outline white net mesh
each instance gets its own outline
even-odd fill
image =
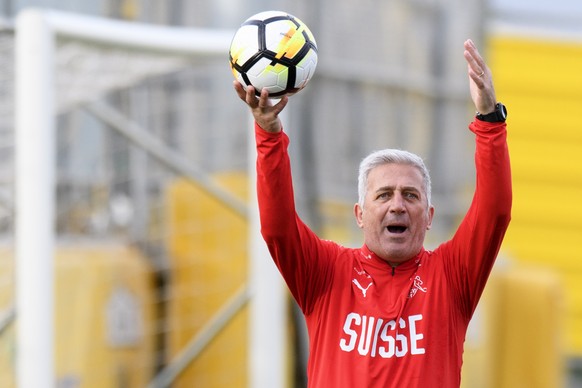
[[[58,387],[146,386],[158,371],[178,355],[246,280],[246,220],[240,209],[246,207],[246,126],[234,128],[224,123],[247,121],[246,111],[216,104],[222,95],[232,95],[227,49],[223,58],[173,54],[167,55],[67,38],[57,38],[55,55],[57,176],[55,228],[58,236],[55,257],[55,364]],[[0,233],[4,242],[0,256],[0,387],[15,387],[14,354],[15,343],[13,234],[14,226],[14,32],[7,30],[0,32]],[[245,379],[245,312],[236,312],[233,319],[175,381],[175,386],[232,386]],[[223,244],[218,236],[229,235],[229,245]],[[221,200],[207,191],[224,192]]]
[[[146,79],[154,76],[167,74],[191,66],[187,58],[157,55],[137,50],[107,47],[69,39],[59,41],[56,60],[57,73],[57,112],[63,112],[75,105],[92,101],[112,91],[134,86]]]
[[[14,101],[13,94],[14,88],[13,81],[14,77],[13,62],[13,50],[14,44],[12,32],[0,32],[0,230],[5,231],[10,230],[12,225],[13,171],[13,161],[12,163],[14,141],[13,130],[13,123]]]

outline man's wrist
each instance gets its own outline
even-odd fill
[[[478,112],[476,114],[476,119],[482,121],[494,123],[501,122],[505,122],[507,117],[507,109],[502,103],[498,102],[495,106],[495,109],[492,113],[482,114]]]

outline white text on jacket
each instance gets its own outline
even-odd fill
[[[399,318],[398,323],[398,330],[395,319],[388,321],[384,319],[370,316],[362,315],[352,312],[347,315],[343,326],[343,333],[339,343],[341,350],[348,352],[356,350],[360,355],[374,357],[379,356],[383,358],[402,357],[409,353],[413,355],[425,354],[425,350],[422,346],[423,334],[417,331],[417,323],[423,319],[422,314],[412,315],[407,318]]]

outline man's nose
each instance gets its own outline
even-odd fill
[[[402,195],[398,192],[396,192],[393,196],[390,202],[390,212],[395,213],[402,213],[406,211],[406,209],[404,205],[404,200]]]

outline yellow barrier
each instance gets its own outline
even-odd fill
[[[187,181],[176,181],[168,190],[168,213],[167,217],[169,230],[167,242],[171,259],[170,272],[170,293],[168,303],[168,362],[182,351],[188,343],[247,279],[247,221]],[[207,388],[246,387],[247,379],[248,311],[244,308],[178,378],[173,387],[203,387]],[[231,192],[244,200],[247,195],[248,182],[244,174],[232,174],[216,178]]]
[[[564,313],[562,287],[557,277],[545,271],[521,266],[511,266],[494,270],[486,288],[481,302],[471,324],[465,348],[464,363],[462,375],[462,387],[473,388],[553,388],[562,386],[564,373],[563,320]]]
[[[55,362],[57,382],[63,386],[81,386],[85,388],[126,387],[143,388],[153,377],[156,348],[155,313],[153,279],[149,266],[138,252],[126,247],[114,245],[76,245],[64,246],[60,245],[55,254]],[[18,318],[0,337],[0,386],[8,388],[15,386],[14,371],[15,326]],[[0,254],[0,269],[4,280],[6,273],[13,274],[13,253],[8,249],[1,249]],[[0,284],[0,307],[4,308],[14,301],[13,282]]]
[[[15,377],[15,366],[14,362],[15,350],[15,329],[13,319],[6,322],[11,322],[0,335],[0,387],[4,387],[11,388],[16,386]],[[13,255],[11,250],[5,247],[0,247],[0,313],[9,314],[9,310],[14,308],[15,299],[14,286],[14,268]]]

